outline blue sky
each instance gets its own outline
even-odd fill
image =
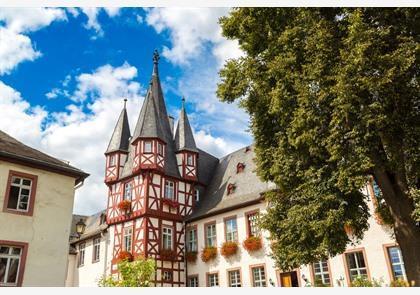
[[[76,8],[64,9],[56,8],[12,9],[0,8],[0,129],[29,145],[67,161],[91,174],[83,187],[77,191],[74,212],[82,214],[91,214],[106,207],[106,188],[103,182],[104,152],[121,108],[123,98],[128,98],[128,110],[130,125],[133,130],[152,71],[152,52],[157,48],[161,54],[159,69],[169,113],[177,119],[182,95],[186,97],[188,111],[198,146],[219,157],[251,143],[252,139],[248,131],[248,116],[234,104],[226,104],[219,102],[215,95],[216,85],[219,79],[218,72],[226,59],[238,57],[242,54],[236,42],[222,38],[217,21],[219,17],[228,13],[228,8]]]

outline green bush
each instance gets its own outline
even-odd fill
[[[351,282],[351,287],[381,287],[383,284],[383,280],[378,280],[374,279],[370,280],[365,276],[359,276]]]

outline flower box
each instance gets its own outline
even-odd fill
[[[215,258],[216,258],[217,254],[217,248],[215,247],[206,247],[202,250],[201,257],[201,258],[203,262],[207,262]]]
[[[121,261],[126,260],[130,262],[133,261],[133,256],[130,252],[126,251],[121,251],[118,256],[118,261]]]
[[[173,208],[175,208],[179,207],[179,203],[176,201],[171,199],[165,198],[162,199],[163,204],[165,204]]]
[[[176,252],[174,250],[170,249],[161,249],[160,253],[159,253],[162,260],[166,260],[171,261],[176,259]]]
[[[262,247],[262,241],[261,237],[256,237],[252,236],[243,241],[243,247],[249,252],[257,251],[261,249]]]
[[[119,202],[118,207],[121,211],[123,211],[127,212],[131,210],[131,201],[127,200],[121,200],[123,201]]]
[[[221,255],[225,256],[223,257],[228,257],[236,254],[238,249],[238,243],[236,242],[224,242],[221,248]]]
[[[186,260],[189,262],[196,262],[197,258],[197,252],[195,251],[190,251],[186,253]]]

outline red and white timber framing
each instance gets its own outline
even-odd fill
[[[197,181],[197,170],[198,154],[194,152],[188,151],[183,150],[183,151],[178,152],[176,156],[177,157],[178,167],[179,172],[181,176],[187,180],[196,181]]]

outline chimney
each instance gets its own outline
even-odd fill
[[[170,126],[172,137],[174,134],[174,117],[170,116],[168,116],[168,118]]]

